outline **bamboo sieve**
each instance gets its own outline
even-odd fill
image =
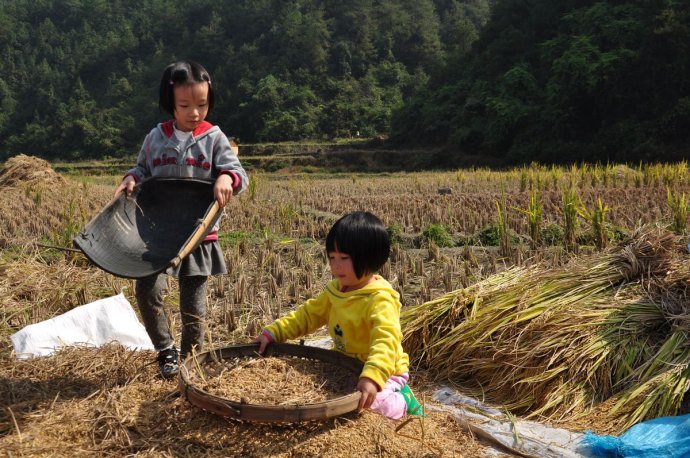
[[[180,367],[180,375],[178,381],[181,394],[194,406],[221,416],[256,422],[297,422],[327,419],[354,411],[358,405],[361,395],[353,385],[353,393],[324,401],[309,404],[289,405],[275,405],[255,404],[223,398],[209,393],[190,382],[190,373],[197,368],[214,361],[240,358],[263,357],[258,354],[258,344],[244,344],[205,351],[187,358]],[[309,346],[283,343],[279,344],[272,343],[267,346],[263,356],[293,356],[330,363],[359,376],[363,367],[362,362],[336,351]]]

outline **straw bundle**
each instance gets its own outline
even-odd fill
[[[0,187],[6,186],[11,187],[22,185],[34,185],[42,183],[48,183],[54,185],[63,185],[67,183],[64,178],[53,170],[49,162],[39,158],[20,154],[7,160],[3,168],[0,172]]]
[[[49,163],[41,159],[23,155],[18,155],[8,160],[0,170],[0,206],[3,216],[0,220],[0,249],[32,244],[38,241],[71,248],[71,239],[86,223],[93,216],[112,198],[114,186],[96,185],[66,179],[52,169]]]
[[[602,422],[601,431],[618,432],[642,420],[676,413],[690,384],[690,347],[685,332],[690,324],[687,303],[688,275],[681,265],[680,240],[668,231],[656,228],[645,228],[633,235],[630,240],[601,254],[577,259],[561,269],[548,269],[538,266],[510,269],[467,288],[449,293],[433,301],[405,309],[401,318],[405,335],[405,345],[416,364],[428,368],[440,378],[480,389],[483,394],[528,417],[544,417],[556,422],[575,421],[597,411]]]

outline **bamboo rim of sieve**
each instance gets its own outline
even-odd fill
[[[189,357],[181,364],[178,382],[180,392],[192,405],[220,416],[255,422],[297,422],[327,419],[354,411],[357,407],[361,396],[359,392],[311,404],[277,405],[255,404],[223,398],[209,393],[190,382],[190,372],[194,371],[197,365],[201,367],[208,362],[238,358],[260,357],[257,344],[237,345],[200,352]],[[336,351],[310,346],[284,343],[278,344],[272,343],[267,346],[263,356],[291,356],[317,360],[333,364],[353,373],[358,376],[363,368],[363,362]]]

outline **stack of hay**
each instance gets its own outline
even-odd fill
[[[690,388],[690,344],[687,333],[690,326],[690,273],[680,238],[663,229],[645,227],[625,242],[603,253],[577,259],[560,269],[538,267],[510,269],[464,289],[451,292],[435,300],[403,310],[401,319],[405,336],[404,345],[419,368],[427,368],[441,379],[479,390],[484,397],[520,414],[576,427],[580,426],[606,433],[619,433],[641,420],[678,413],[686,391]]]
[[[66,184],[66,180],[59,174],[53,170],[49,162],[39,158],[20,154],[7,160],[4,166],[0,172],[0,187],[16,187],[40,184],[50,184],[54,187]]]
[[[88,221],[87,216],[95,214],[112,198],[115,186],[91,185],[84,181],[69,180],[53,170],[49,162],[39,158],[20,154],[9,159],[0,166],[0,208],[3,216],[0,220],[0,250],[15,246],[34,244],[37,240],[64,247],[72,247],[71,239]]]

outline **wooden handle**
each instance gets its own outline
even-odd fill
[[[220,205],[216,199],[208,212],[188,241],[175,258],[172,263],[172,267],[177,267],[183,258],[187,256],[201,241],[200,239],[206,234],[208,227],[213,221],[220,210]]]

